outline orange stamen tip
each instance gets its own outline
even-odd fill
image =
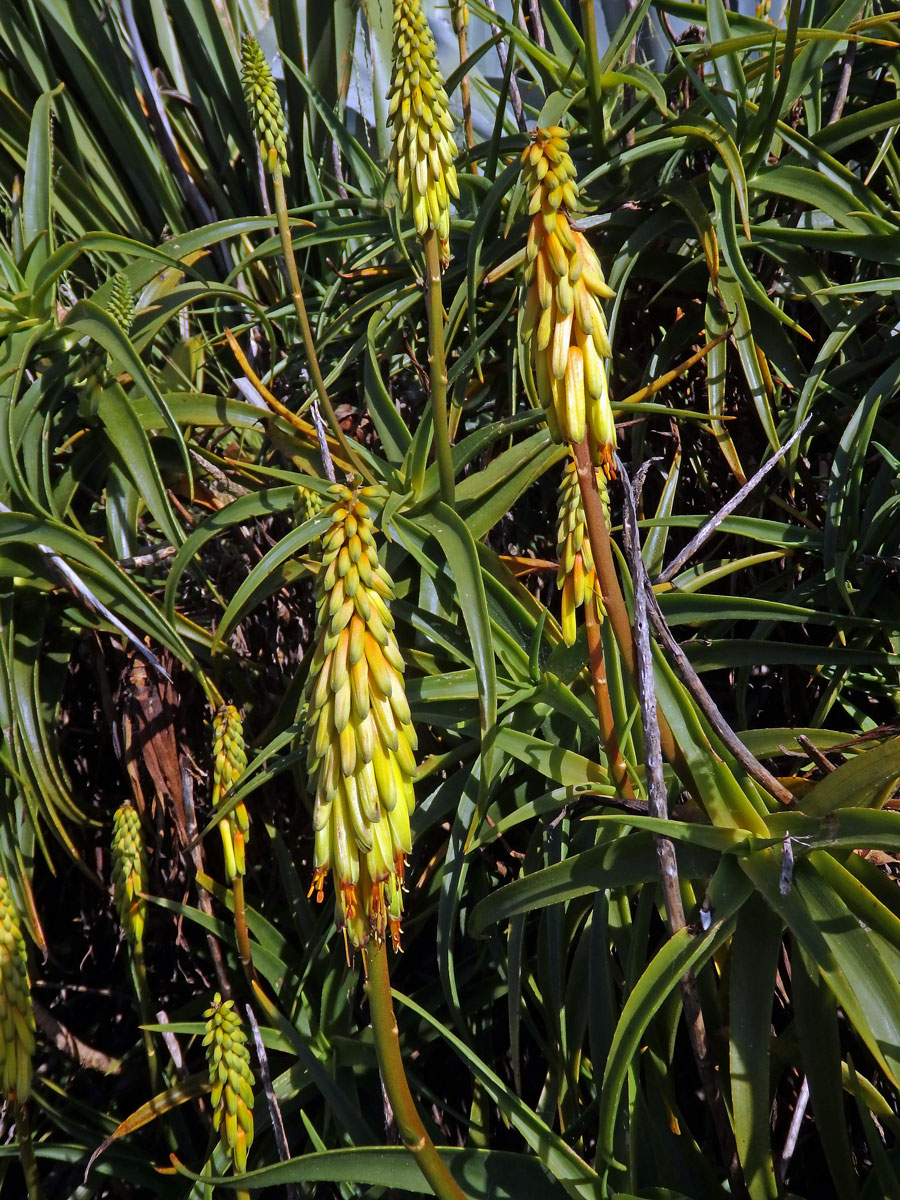
[[[614,448],[608,444],[602,444],[599,448],[600,465],[607,479],[612,479],[616,478],[616,471],[614,461]]]
[[[307,894],[307,898],[311,897],[315,891],[317,903],[322,903],[324,899],[324,884],[327,874],[328,867],[320,867],[315,869],[312,882]]]
[[[345,918],[348,922],[356,916],[358,902],[355,884],[343,883],[341,885]]]

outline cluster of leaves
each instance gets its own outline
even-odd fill
[[[284,69],[293,241],[319,354],[338,414],[384,497],[379,510],[412,709],[422,743],[403,957],[393,962],[395,998],[411,1083],[467,1196],[726,1196],[741,1186],[701,1101],[678,984],[692,970],[748,1195],[881,1196],[900,1192],[900,896],[889,873],[899,820],[889,801],[900,771],[896,718],[900,659],[900,486],[898,281],[889,271],[900,255],[899,28],[879,3],[789,3],[780,22],[680,0],[638,0],[597,40],[592,5],[530,0],[517,21],[470,4],[497,31],[469,49],[468,76],[492,136],[461,153],[444,294],[457,504],[439,503],[428,398],[423,264],[387,175],[384,121],[364,130],[348,111],[356,55],[367,46],[380,99],[393,10],[389,0],[298,6],[272,2],[268,28]],[[257,1015],[287,1136],[287,1162],[260,1098],[246,1189],[308,1181],[341,1195],[425,1187],[405,1149],[384,1150],[381,1094],[357,967],[347,966],[328,911],[307,900],[312,833],[298,735],[320,517],[294,518],[297,486],[326,490],[315,433],[302,411],[310,389],[238,75],[239,34],[265,18],[251,3],[14,0],[0,7],[0,190],[7,208],[0,269],[0,857],[36,948],[33,977],[42,1032],[32,1106],[37,1158],[48,1194],[205,1196],[212,1185],[156,1171],[171,1151],[207,1180],[226,1166],[190,1070],[202,1066],[202,1016],[216,987],[247,1001],[214,839],[195,840],[209,820],[210,715],[221,697],[243,708],[251,761],[236,796],[250,811],[246,890],[254,966],[278,1005]],[[656,587],[661,613],[746,747],[781,776],[792,803],[773,801],[747,772],[662,653],[655,653],[656,698],[681,754],[666,774],[673,819],[648,818],[644,743],[636,686],[608,623],[601,631],[610,706],[636,800],[624,808],[606,767],[584,641],[564,647],[541,572],[554,544],[553,498],[565,452],[545,431],[517,333],[518,283],[500,267],[525,244],[518,161],[531,125],[566,121],[592,216],[582,222],[618,296],[608,310],[621,453],[631,472],[652,457],[639,523],[649,578],[761,464],[800,431],[790,450],[694,557]],[[112,813],[127,795],[141,811],[151,852],[147,977],[158,1021],[142,1037],[107,890]],[[688,926],[669,936],[658,880],[656,835],[674,839]],[[227,329],[281,405],[265,407],[231,351]],[[143,1047],[159,1056],[168,1091],[151,1113]],[[109,311],[123,277],[136,305],[128,330]],[[91,1152],[135,1109],[138,1114],[81,1181]]]

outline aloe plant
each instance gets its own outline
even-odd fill
[[[457,156],[402,206],[410,164],[387,130],[394,4],[102,3],[11,2],[0,15],[0,707],[0,865],[26,940],[37,1028],[31,1095],[7,1174],[34,1194],[208,1196],[226,1180],[249,1195],[280,1185],[348,1196],[394,1189],[470,1196],[685,1197],[879,1196],[897,1193],[900,906],[896,885],[900,609],[896,603],[897,481],[898,26],[886,9],[816,4],[756,15],[675,0],[602,7],[545,0],[507,7],[470,0],[471,22],[425,7],[439,35],[448,110],[462,116],[461,80],[469,79],[473,133],[457,132]],[[366,491],[367,516],[384,536],[371,574],[394,581],[390,613],[419,760],[402,764],[416,797],[406,849],[402,956],[381,947],[388,922],[351,930],[364,950],[347,960],[332,906],[314,903],[327,863],[313,833],[324,750],[307,755],[317,716],[347,700],[317,654],[333,584],[313,589],[328,554],[332,475]],[[545,291],[563,318],[579,269],[528,237],[537,148],[566,140],[572,160],[556,206],[590,274],[612,419],[557,422],[575,452],[551,439],[544,401],[580,397],[569,341],[561,373],[534,340]],[[146,1003],[135,1005],[113,903],[113,815],[129,802],[149,845],[141,902]],[[201,1046],[213,993],[241,1031],[241,1080],[254,1097],[255,1135],[234,1146]],[[220,779],[209,753],[223,698],[242,716],[247,762]],[[284,126],[249,122],[240,76],[242,35],[260,36],[255,77]],[[214,828],[233,833],[250,812],[243,873],[230,870]],[[557,521],[556,492],[564,469],[570,541]],[[431,196],[448,202],[430,228],[415,219]],[[597,449],[609,476],[607,514],[594,466]],[[390,824],[367,792],[372,825]],[[384,1113],[381,1073],[397,1116]]]

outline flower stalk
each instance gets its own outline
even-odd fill
[[[251,118],[256,130],[263,164],[272,177],[277,221],[283,256],[291,290],[292,301],[304,344],[309,372],[319,404],[342,451],[358,472],[368,479],[373,478],[344,433],[334,411],[320,367],[304,299],[292,243],[284,179],[289,173],[286,155],[286,125],[283,109],[271,71],[255,38],[245,33],[242,43],[242,82]]]
[[[388,93],[392,145],[389,165],[395,174],[403,210],[411,209],[417,233],[423,240],[426,274],[426,305],[429,329],[429,358],[430,390],[435,452],[442,500],[452,506],[456,499],[447,400],[448,392],[441,279],[441,270],[449,264],[450,197],[459,195],[453,160],[456,154],[451,115],[438,64],[436,46],[419,0],[394,0],[393,79]]]
[[[389,974],[385,945],[372,941],[366,949],[367,965],[366,993],[368,997],[374,1039],[381,1075],[401,1138],[436,1195],[442,1200],[465,1200],[465,1196],[450,1174],[421,1120],[409,1087],[400,1050],[398,1028],[392,1000]]]
[[[217,992],[205,1014],[206,1031],[203,1039],[212,1089],[213,1127],[219,1133],[220,1143],[230,1158],[237,1173],[244,1173],[247,1168],[247,1157],[254,1138],[253,1097],[254,1078],[252,1073],[246,1035],[232,999],[224,1000]],[[237,1195],[248,1196],[247,1192],[239,1191]]]
[[[252,971],[252,961],[244,895],[244,877],[246,870],[246,843],[249,837],[249,818],[245,804],[239,801],[219,822],[226,878],[232,889],[234,922],[240,960],[245,973]],[[213,749],[213,809],[217,811],[223,808],[227,794],[232,791],[246,768],[247,761],[241,719],[237,709],[231,704],[221,706],[215,714],[213,721],[214,742]]]

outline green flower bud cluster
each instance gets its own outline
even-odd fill
[[[452,136],[454,121],[448,110],[448,101],[438,63],[436,46],[419,0],[394,0],[393,74],[388,96],[392,143],[389,167],[395,172],[403,210],[411,207],[417,233],[422,237],[429,228],[436,231],[440,240],[443,266],[449,263],[449,232],[450,196],[458,198],[459,192],[453,160],[458,152]]]
[[[329,870],[333,875],[336,898],[336,922],[357,949],[374,937],[383,941],[388,927],[396,950],[399,946],[405,857],[411,849],[410,815],[413,811],[416,740],[403,680],[404,665],[388,604],[393,597],[393,582],[378,560],[369,506],[371,487],[354,492],[338,484],[332,486],[331,526],[323,539],[324,552],[317,587],[317,640],[305,693],[308,774],[315,793],[314,824],[315,838],[313,891],[321,902]]]
[[[561,622],[564,640],[568,646],[574,644],[576,637],[576,610],[583,604],[593,604],[598,621],[605,616],[602,601],[596,586],[596,571],[585,521],[585,516],[575,463],[570,460],[565,469],[558,496],[557,550],[559,561],[557,585],[561,592]],[[609,501],[605,477],[600,470],[596,470],[596,479],[605,516],[609,521]]]
[[[223,705],[216,713],[213,720],[214,739],[213,809],[220,809],[226,795],[244,772],[247,762],[240,715],[234,705]],[[237,876],[246,874],[245,848],[249,835],[249,819],[246,806],[241,801],[218,823],[222,840],[226,874],[230,884]]]
[[[131,803],[126,801],[115,812],[112,845],[112,869],[115,901],[121,925],[130,944],[138,948],[142,943],[146,913],[146,903],[140,894],[147,890],[147,870],[145,846],[139,815]]]
[[[325,503],[320,493],[299,483],[296,488],[293,507],[295,524],[310,520],[324,512]]]
[[[209,1009],[204,1013],[206,1032],[203,1040],[212,1087],[213,1125],[220,1135],[221,1143],[230,1155],[237,1171],[246,1172],[248,1153],[254,1137],[253,1104],[253,1077],[244,1029],[231,999],[224,1001],[217,992]]]
[[[27,969],[26,950],[18,916],[6,878],[0,875],[0,1081],[4,1097],[24,1103],[30,1094],[35,1046],[34,1032],[35,1028]]]
[[[111,295],[107,308],[108,313],[124,333],[128,334],[134,321],[135,311],[134,297],[130,283],[125,273],[118,272],[113,278]]]
[[[270,173],[279,167],[284,177],[289,175],[286,153],[286,133],[284,112],[273,76],[261,48],[255,38],[248,33],[242,38],[241,57],[242,62],[241,79],[245,98],[255,129],[263,164]]]

